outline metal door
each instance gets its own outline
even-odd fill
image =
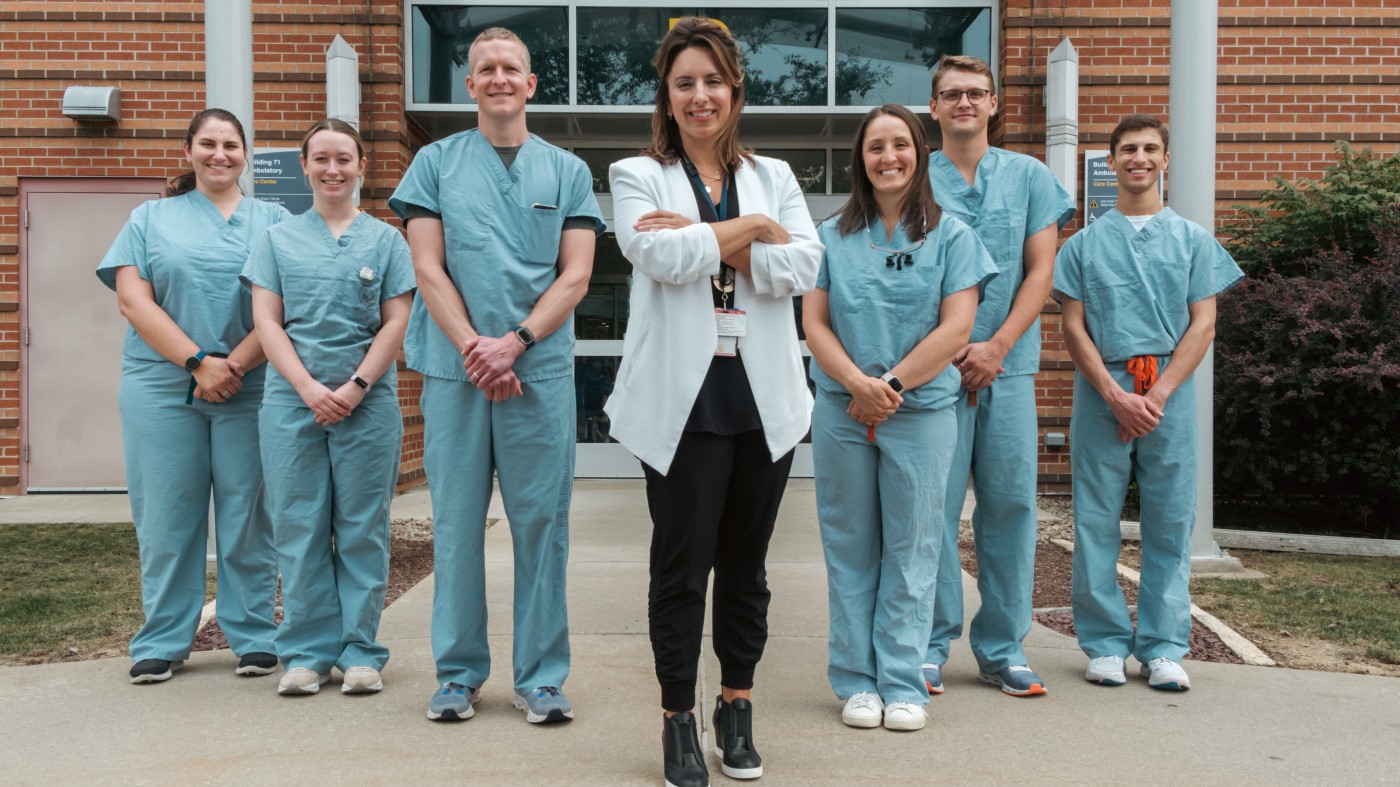
[[[135,206],[163,195],[162,180],[48,179],[21,182],[22,402],[22,453],[21,484],[27,492],[71,490],[123,490],[125,485],[117,396],[123,340],[127,324],[119,313],[115,295],[97,280],[94,271]]]

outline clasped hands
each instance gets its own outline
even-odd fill
[[[474,336],[465,343],[461,351],[464,361],[463,365],[472,384],[482,390],[490,401],[501,402],[523,393],[521,385],[513,370],[513,363],[525,349],[524,343],[512,332],[500,337]]]
[[[193,395],[197,398],[211,403],[218,404],[226,402],[241,390],[244,371],[240,364],[232,360],[205,355],[198,368],[191,372],[196,384]]]
[[[1165,399],[1153,388],[1144,395],[1127,392],[1109,402],[1110,407],[1119,424],[1117,433],[1120,441],[1125,443],[1137,438],[1145,436],[1154,430],[1164,415]]]
[[[889,418],[902,403],[903,397],[892,389],[887,382],[878,377],[862,377],[847,389],[853,397],[848,407],[848,414],[855,421],[870,426],[878,425]]]

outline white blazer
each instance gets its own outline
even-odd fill
[[[622,252],[634,267],[629,316],[618,380],[604,409],[611,421],[610,435],[640,459],[663,474],[668,472],[683,431],[711,363],[718,339],[709,277],[720,274],[719,244],[711,227],[701,221],[692,187],[680,163],[667,166],[642,155],[610,165],[616,236]],[[814,289],[823,251],[798,184],[785,161],[756,156],[753,164],[741,163],[735,177],[741,215],[761,213],[774,219],[790,233],[790,244],[772,245],[756,242],[751,245],[752,276],[737,275],[735,294],[736,307],[747,312],[747,335],[739,339],[740,353],[774,461],[793,448],[808,431],[813,400],[807,387],[800,354],[792,298]],[[638,232],[633,227],[640,216],[658,208],[685,215],[694,223],[682,229]]]

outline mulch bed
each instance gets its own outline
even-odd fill
[[[433,571],[433,548],[431,524],[421,520],[395,520],[391,525],[389,580],[385,601],[386,608]],[[194,641],[193,650],[198,651],[224,649],[228,647],[225,637],[214,616],[198,632]],[[281,623],[280,592],[274,620]]]
[[[1068,636],[1075,635],[1070,605],[1072,555],[1053,543],[1042,541],[1037,545],[1033,599],[1033,617],[1036,622]],[[1241,659],[1212,632],[1195,620],[1188,641],[1190,650],[1186,659],[1223,663],[1243,663]],[[965,541],[960,544],[960,556],[964,569],[974,576],[978,573],[972,541]],[[1120,577],[1119,582],[1130,608],[1130,614],[1136,622],[1135,604],[1137,599],[1137,586]]]

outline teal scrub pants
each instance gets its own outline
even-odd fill
[[[817,395],[813,418],[813,445],[819,522],[828,573],[830,616],[828,678],[837,697],[843,700],[859,692],[875,692],[886,702],[902,701],[923,705],[929,700],[920,669],[928,637],[941,537],[941,518],[955,425],[951,409],[900,411],[877,427],[875,443],[867,441],[867,427],[848,417],[847,400],[823,392]]]
[[[261,454],[266,475],[267,500],[281,567],[284,617],[276,634],[276,652],[285,669],[304,668],[328,675],[333,666],[343,671],[360,665],[382,670],[390,653],[376,638],[388,583],[390,506],[398,473],[403,423],[395,400],[378,405],[360,406],[348,418],[328,427],[316,423],[312,409],[299,405],[264,404],[260,411]]]
[[[1179,661],[1187,652],[1191,625],[1189,587],[1190,543],[1196,508],[1197,435],[1195,393],[1192,380],[1185,381],[1168,400],[1160,424],[1146,436],[1123,444],[1116,435],[1118,423],[1105,401],[1084,378],[1076,374],[1071,435],[1075,529],[1072,586],[1073,615],[1079,646],[1090,658],[1133,655],[1142,663],[1161,656]],[[1115,570],[1121,545],[1120,518],[1131,472],[1138,480],[1141,502],[1142,563],[1136,636]],[[1132,391],[1132,377],[1121,362],[1106,365],[1123,389]]]
[[[206,542],[212,488],[217,548],[217,618],[233,653],[273,652],[277,565],[270,524],[264,509],[262,468],[259,460],[257,409],[262,395],[261,384],[247,386],[226,403],[213,404],[197,399],[186,405],[190,375],[175,365],[128,361],[118,390],[128,491],[139,544],[145,621],[129,645],[132,659],[182,660],[188,658],[205,600]]]
[[[940,666],[948,661],[950,641],[961,636],[964,617],[961,566],[958,547],[958,530],[970,472],[976,502],[972,522],[978,569],[977,582],[981,603],[969,630],[971,648],[981,672],[992,673],[1028,662],[1021,643],[1031,627],[1036,537],[1037,421],[1033,375],[1017,375],[997,378],[989,387],[979,391],[977,407],[969,406],[965,395],[952,407],[957,420],[957,437],[943,512],[943,539],[933,611],[933,624],[925,661]]]
[[[486,516],[492,493],[492,472],[496,472],[512,539],[514,562],[514,626],[513,673],[515,692],[522,694],[543,686],[562,687],[569,673],[570,657],[566,603],[566,576],[568,553],[568,515],[572,492],[575,446],[575,396],[572,374],[523,384],[524,395],[497,403],[490,402],[480,390],[465,382],[425,377],[421,405],[425,421],[425,465],[433,504],[435,544],[435,592],[432,621],[432,644],[439,682],[480,688],[490,675],[484,557]]]

